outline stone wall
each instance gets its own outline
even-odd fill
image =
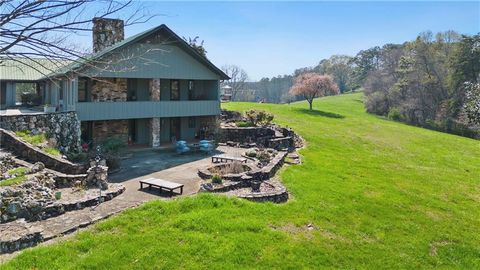
[[[108,102],[127,101],[127,78],[96,78],[92,87],[91,93],[92,101],[95,102]]]
[[[78,120],[76,112],[60,112],[56,113],[25,115],[0,116],[0,128],[13,131],[28,130],[34,134],[41,133],[45,133],[56,141],[57,147],[65,152],[76,151],[80,149],[81,136],[80,121]]]
[[[224,142],[231,141],[241,143],[260,143],[266,145],[269,139],[275,136],[275,131],[267,127],[224,127],[219,129],[218,136],[219,141]]]
[[[93,26],[92,31],[93,35],[92,40],[93,38],[93,52],[98,52],[124,39],[124,21],[117,19],[101,18],[97,17],[93,19]]]
[[[238,197],[243,198],[251,201],[260,202],[265,202],[282,203],[287,202],[289,197],[288,191],[283,187],[280,188],[280,189],[274,192],[266,192],[252,193],[244,195],[241,195]]]
[[[11,152],[15,155],[28,161],[35,162],[41,162],[48,168],[60,172],[68,174],[83,174],[86,170],[86,166],[79,164],[75,164],[67,160],[63,159],[50,155],[31,145],[18,139],[13,132],[1,129],[0,130],[0,146]]]
[[[93,137],[98,143],[104,140],[112,137],[116,137],[120,139],[126,143],[128,142],[128,124],[129,124],[128,120],[107,120],[103,121],[94,121],[93,126]]]

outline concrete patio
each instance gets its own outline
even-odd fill
[[[140,190],[140,185],[139,181],[150,178],[157,178],[177,183],[183,184],[184,188],[182,196],[186,196],[196,194],[199,190],[201,178],[197,175],[198,169],[207,167],[211,165],[211,156],[225,153],[231,156],[240,157],[245,150],[226,146],[220,146],[212,153],[208,155],[200,152],[196,153],[192,153],[178,154],[170,149],[154,150],[153,149],[132,151],[132,156],[126,159],[121,162],[122,170],[109,176],[109,181],[113,183],[120,183],[126,186],[126,191],[117,198],[120,199],[124,197],[128,200],[140,202],[156,199],[162,199],[171,198],[166,194],[161,194],[155,189],[148,191],[148,189]]]

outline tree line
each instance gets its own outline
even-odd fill
[[[360,51],[355,56],[337,55],[321,60],[317,66],[296,69],[293,74],[261,79],[256,82],[245,82],[236,95],[234,100],[249,101],[261,101],[275,103],[286,103],[303,99],[303,96],[294,96],[288,92],[301,74],[314,73],[331,76],[341,93],[363,89],[365,94],[365,107],[368,112],[384,116],[411,124],[471,137],[479,136],[480,132],[480,85],[480,35],[461,35],[452,30],[435,34],[428,32],[421,33],[415,40],[399,44],[388,44]]]
[[[480,35],[469,36],[450,31],[435,34],[428,32],[420,34],[414,41],[406,42],[402,45],[388,44],[382,47],[377,47],[358,53],[353,62],[356,64],[356,75],[365,90],[365,107],[368,112],[384,116],[411,124],[466,136],[474,137],[479,135],[479,121],[475,117],[474,106],[469,107],[468,104],[478,104],[480,97],[474,92],[478,85],[480,77]]]

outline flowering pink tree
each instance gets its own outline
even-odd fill
[[[330,95],[335,95],[340,93],[338,86],[330,75],[321,75],[317,73],[304,73],[297,76],[295,80],[295,84],[289,90],[290,94],[295,95],[303,95],[305,99],[309,102],[309,107],[312,111],[312,105],[314,98]]]

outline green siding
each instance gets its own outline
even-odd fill
[[[121,48],[108,58],[113,60],[110,65],[101,65],[97,68],[89,68],[81,72],[94,77],[138,78],[158,78],[181,79],[212,80],[219,80],[220,76],[193,57],[177,46],[173,45],[151,44],[147,44],[137,43],[125,48]]]
[[[113,102],[83,102],[77,103],[77,112],[79,120],[83,121],[98,120],[133,119],[140,118],[165,117],[178,117],[197,116],[216,115],[220,114],[220,102],[217,100],[203,100],[199,101],[159,101]]]

